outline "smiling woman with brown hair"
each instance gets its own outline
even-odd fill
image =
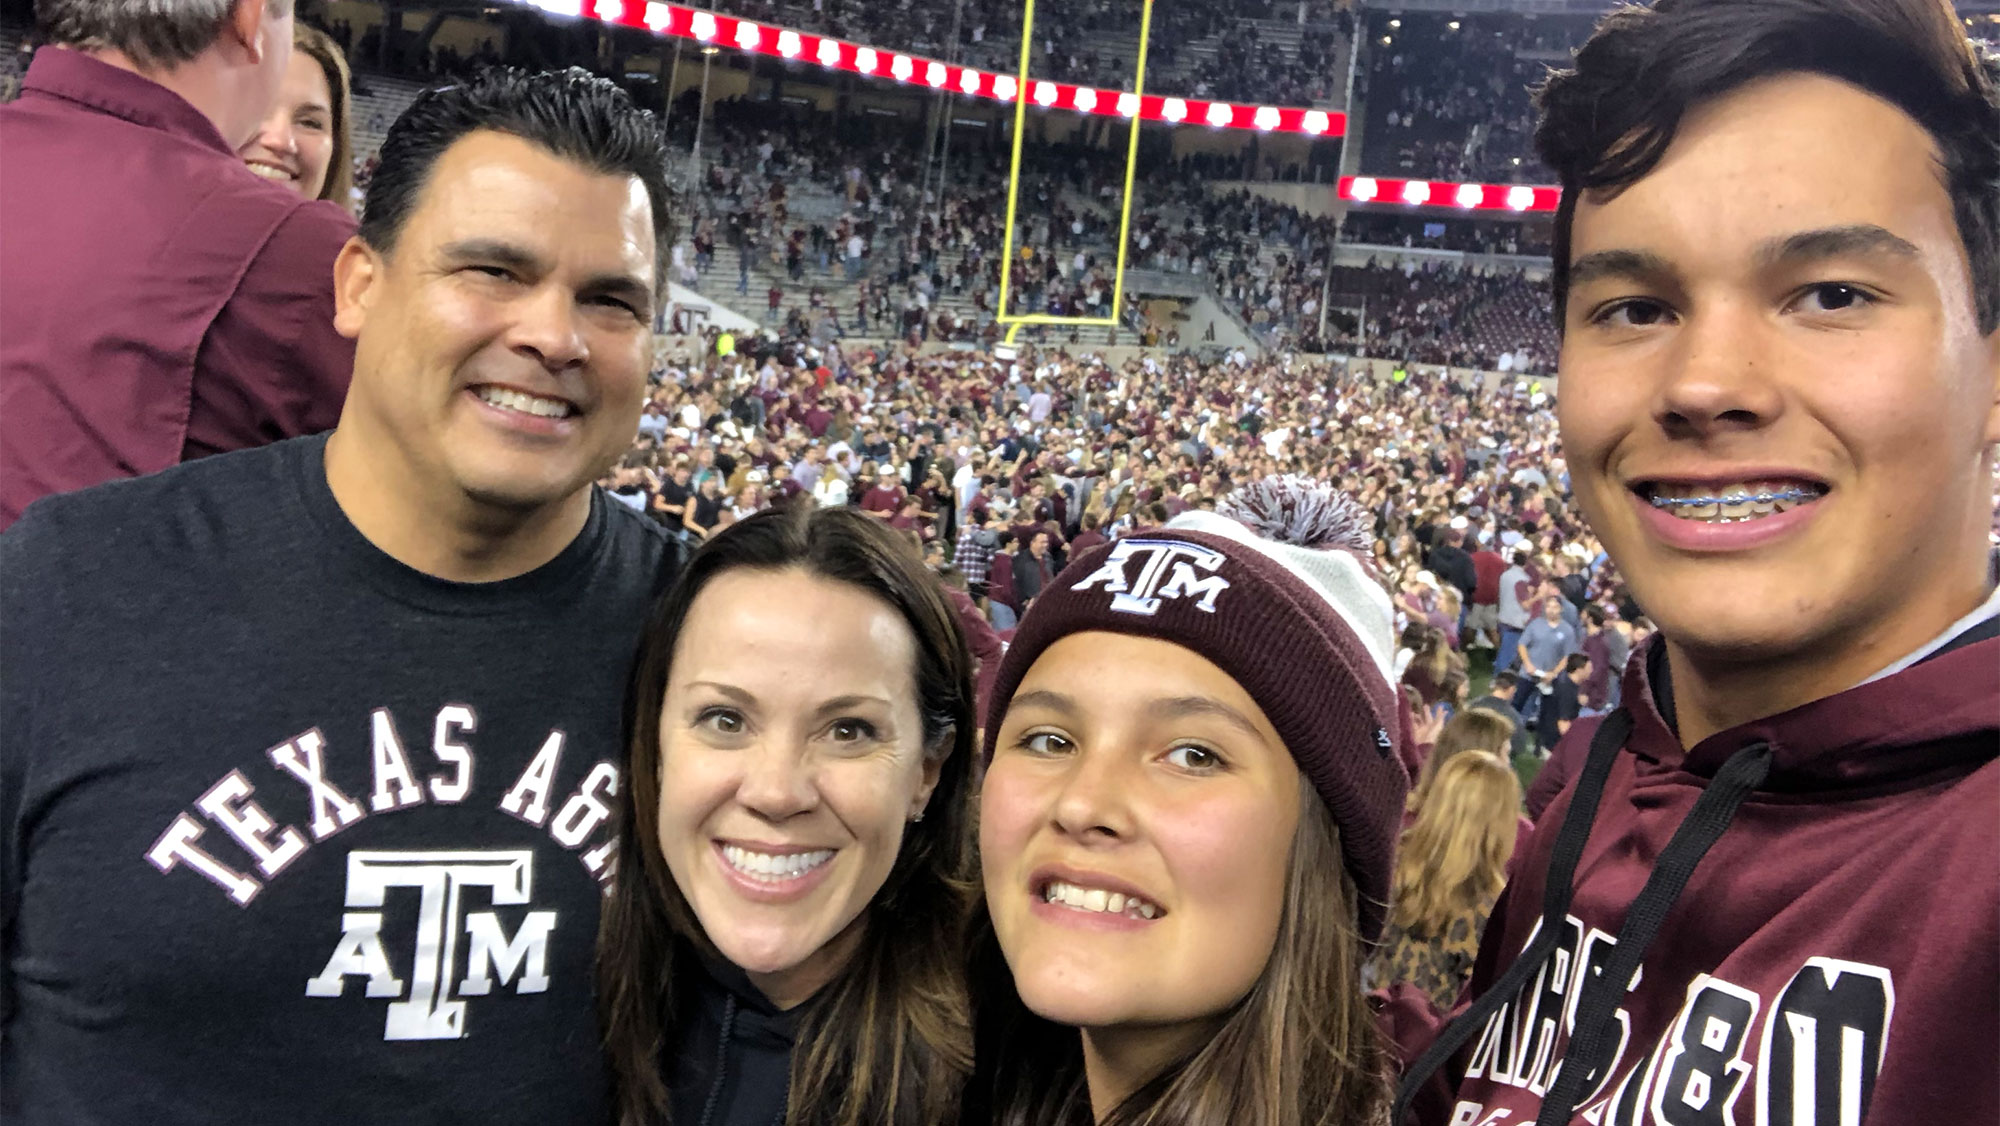
[[[277,98],[255,136],[237,151],[254,173],[291,188],[306,198],[330,201],[352,210],[351,84],[347,64],[337,44],[322,31],[298,22],[293,33],[294,51]]]
[[[854,510],[801,504],[759,513],[721,531],[695,554],[680,584],[662,600],[644,640],[635,685],[618,881],[602,920],[599,975],[607,1045],[616,1075],[620,1121],[627,1126],[949,1126],[972,1055],[960,936],[970,893],[966,822],[974,719],[971,664],[957,619],[940,585],[893,529]]]

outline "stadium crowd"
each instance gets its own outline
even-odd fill
[[[677,281],[705,293],[749,304],[750,310],[820,344],[842,336],[883,335],[949,342],[996,339],[1006,175],[1004,154],[989,148],[961,149],[929,168],[906,134],[816,114],[773,115],[763,103],[719,102],[704,127],[702,189],[686,194],[688,240],[673,262]],[[1419,244],[1400,217],[1348,216],[1349,228],[1244,190],[1214,191],[1202,182],[1210,160],[1142,155],[1127,266],[1205,279],[1225,308],[1259,341],[1274,348],[1523,371],[1551,371],[1554,339],[1544,316],[1509,316],[1504,332],[1466,333],[1459,326],[1486,323],[1503,306],[1534,305],[1529,282],[1503,269],[1489,276],[1457,265],[1396,265],[1388,253],[1365,265],[1326,268],[1337,243]],[[1123,162],[1115,152],[1078,144],[1035,144],[1026,148],[1011,295],[1014,313],[1109,316]],[[1450,245],[1456,249],[1485,234],[1505,253],[1520,249],[1520,225],[1452,223]],[[1129,299],[1120,319],[1137,333],[1147,327]],[[807,219],[793,210],[809,195],[822,208]],[[761,263],[772,283],[753,287],[752,270]]]
[[[1433,627],[1457,663],[1423,690],[1427,703],[1464,703],[1464,652],[1483,645],[1505,670],[1518,657],[1511,639],[1558,589],[1570,606],[1565,621],[1592,604],[1615,622],[1635,614],[1568,500],[1549,396],[1534,382],[1486,389],[1418,375],[1379,384],[1349,376],[1344,364],[1289,354],[1204,361],[1192,355],[1143,355],[1113,366],[1089,351],[1033,350],[1011,362],[967,352],[825,348],[767,333],[742,340],[712,329],[703,337],[663,344],[636,446],[606,487],[688,539],[699,540],[762,508],[805,495],[820,505],[856,505],[906,534],[940,566],[953,565],[999,629],[1009,627],[1045,583],[1044,550],[1052,574],[1078,549],[1215,504],[1247,479],[1297,474],[1358,496],[1374,516],[1373,552],[1401,595],[1416,650]],[[1504,595],[1500,579],[1509,558],[1522,568]]]
[[[1022,5],[1012,0],[903,0],[887,5],[857,0],[814,0],[809,4],[753,0],[732,6],[733,14],[988,68],[1011,70],[1018,66]],[[1281,101],[1283,92],[1302,93],[1326,78],[1232,72],[1185,50],[1190,45],[1214,40],[1222,54],[1241,41],[1247,21],[1279,21],[1312,27],[1316,35],[1351,32],[1352,14],[1347,5],[1329,0],[1246,0],[1228,5],[1156,6],[1149,50],[1150,88],[1194,94],[1194,82],[1227,83],[1259,101]],[[1136,7],[1106,0],[1039,6],[1034,35],[1040,45],[1031,74],[1111,89],[1131,89],[1130,47],[1138,35]],[[1100,53],[1093,45],[1101,39],[1122,49]]]
[[[1562,18],[1399,13],[1371,15],[1368,24],[1369,41],[1356,99],[1366,101],[1368,140],[1362,171],[1377,175],[1503,183],[1550,184],[1553,174],[1533,155],[1532,134],[1536,118],[1529,93],[1553,65],[1561,65],[1589,28],[1586,21]]]

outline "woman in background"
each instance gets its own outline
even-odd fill
[[[1444,699],[1444,686],[1452,666],[1452,653],[1441,630],[1426,623],[1413,622],[1403,630],[1402,645],[1412,654],[1401,674],[1401,683],[1417,692],[1423,708],[1433,707]]]
[[[1480,706],[1454,714],[1445,725],[1418,773],[1407,802],[1406,830],[1433,790],[1438,770],[1455,755],[1468,751],[1485,751],[1505,761],[1510,757],[1511,742],[1515,729],[1513,721],[1501,713]]]
[[[1380,946],[1363,969],[1364,986],[1375,990],[1407,981],[1423,992],[1440,1011],[1450,1010],[1469,978],[1479,939],[1493,905],[1505,883],[1508,864],[1515,851],[1522,792],[1512,768],[1495,755],[1484,751],[1463,751],[1438,767],[1414,822],[1404,834],[1396,857],[1390,915]]]
[[[325,33],[302,23],[295,25],[293,54],[276,102],[255,136],[238,153],[253,173],[291,188],[307,199],[327,200],[351,210],[352,164],[351,120],[351,86],[348,68],[339,47]]]

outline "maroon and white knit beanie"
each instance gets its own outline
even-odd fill
[[[1358,926],[1366,943],[1379,936],[1390,893],[1393,860],[1409,778],[1397,755],[1401,711],[1393,680],[1393,610],[1388,594],[1372,575],[1368,554],[1367,514],[1354,502],[1302,477],[1254,481],[1231,496],[1216,513],[1194,510],[1158,527],[1077,555],[1026,613],[999,669],[987,717],[984,753],[990,761],[1008,704],[1027,671],[1050,644],[1077,632],[1106,631],[1164,640],[1192,650],[1224,670],[1255,699],[1331,812],[1340,832],[1343,856],[1360,894]]]

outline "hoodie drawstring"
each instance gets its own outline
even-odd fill
[[[715,1076],[705,1103],[700,1126],[713,1126],[715,1113],[718,1107],[727,1074],[727,1052],[738,1008],[736,998],[732,995],[726,996],[719,1040]]]
[[[1612,1019],[1662,922],[1703,856],[1726,831],[1742,804],[1768,776],[1773,752],[1767,743],[1754,743],[1738,751],[1719,770],[1660,855],[1645,886],[1629,908],[1611,956],[1597,977],[1585,977],[1572,1033],[1561,1065],[1537,1115],[1536,1126],[1566,1123],[1587,1091],[1584,1085],[1606,1061],[1598,1059],[1613,1044]],[[1574,890],[1575,877],[1608,776],[1634,725],[1629,712],[1621,707],[1606,718],[1595,734],[1553,849],[1545,886],[1543,914],[1534,938],[1501,976],[1411,1064],[1400,1085],[1391,1120],[1400,1124],[1420,1087],[1483,1027],[1493,1013],[1516,998],[1526,981],[1548,961],[1560,938]]]
[[[1559,940],[1571,898],[1575,869],[1579,861],[1608,775],[1634,724],[1628,711],[1621,707],[1605,718],[1594,735],[1586,763],[1576,782],[1570,804],[1557,837],[1545,883],[1543,915],[1534,937],[1510,967],[1462,1014],[1444,1028],[1430,1046],[1405,1071],[1393,1109],[1392,1122],[1401,1126],[1410,1103],[1424,1083],[1478,1032],[1492,1014],[1517,995],[1529,977],[1547,960]]]
[[[1773,755],[1768,742],[1749,743],[1731,756],[1714,776],[1656,860],[1644,887],[1629,908],[1613,949],[1599,975],[1591,978],[1584,969],[1575,1027],[1558,1073],[1542,1104],[1535,1126],[1559,1126],[1569,1121],[1575,1109],[1595,1084],[1586,1086],[1614,1061],[1603,1058],[1616,1047],[1615,1014],[1659,929],[1700,861],[1727,829],[1743,803],[1768,777]]]

